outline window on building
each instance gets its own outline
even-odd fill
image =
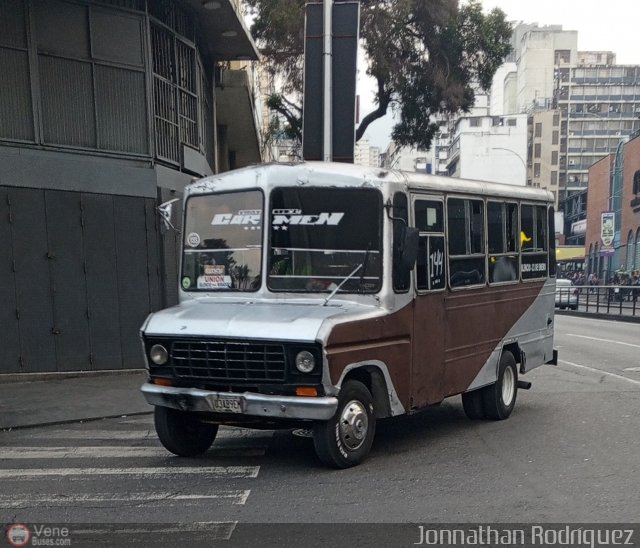
[[[560,124],[560,115],[558,114],[554,114],[553,117],[553,126],[556,127]]]
[[[536,143],[534,146],[534,157],[536,158],[540,158],[541,156],[541,143]]]
[[[478,117],[474,118],[470,118],[469,123],[470,127],[480,127],[481,125],[481,119]]]
[[[507,120],[507,125],[511,127],[516,127],[517,125],[517,119],[513,118],[511,118]]]
[[[42,143],[129,153],[145,154],[149,152],[144,55],[145,40],[143,18],[136,14],[51,0],[34,3],[35,38],[38,51],[37,68],[40,81],[42,124]],[[117,30],[118,40],[112,38]]]
[[[550,174],[550,184],[553,185],[557,185],[558,179],[558,171],[551,171]]]
[[[559,141],[559,132],[556,130],[555,129],[552,133],[552,145],[557,145]]]
[[[541,169],[541,164],[539,163],[534,163],[534,172],[533,174],[534,178],[538,178],[540,177]]]
[[[551,158],[551,165],[555,166],[558,165],[558,159],[559,155],[558,151],[552,151]]]
[[[542,123],[536,123],[535,126],[535,137],[540,138],[542,135]]]

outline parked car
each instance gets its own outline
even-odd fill
[[[578,289],[574,286],[572,281],[567,279],[556,279],[555,302],[555,306],[561,309],[569,308],[575,310],[578,308]]]

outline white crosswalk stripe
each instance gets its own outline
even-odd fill
[[[171,456],[164,448],[158,447],[103,446],[71,446],[67,447],[13,447],[5,449],[0,449],[0,459],[36,459],[47,458],[51,459],[60,458],[133,458],[156,457],[167,457]],[[250,457],[261,456],[265,454],[266,448],[262,447],[241,446],[239,447],[229,447],[213,448],[208,452],[213,456],[243,456]]]
[[[176,533],[205,533],[207,541],[220,540],[229,540],[237,524],[237,520],[232,522],[206,522],[184,523],[173,525],[154,525],[153,527],[137,526],[134,524],[125,524],[119,525],[117,529],[107,528],[73,528],[73,534],[90,536],[99,535],[138,535],[142,534],[147,535],[154,535]]]
[[[155,502],[159,503],[177,501],[184,503],[193,502],[198,503],[209,500],[224,500],[232,504],[244,505],[250,493],[250,490],[220,490],[213,494],[184,494],[173,492],[138,492],[122,494],[102,493],[59,495],[42,495],[36,494],[28,496],[19,497],[0,494],[0,508],[27,508],[42,504],[53,505],[108,503],[120,502],[124,503],[137,502],[145,503]]]
[[[141,467],[113,468],[91,468],[87,467],[69,468],[36,468],[0,469],[0,480],[5,479],[19,480],[50,476],[97,476],[106,475],[111,476],[116,475],[131,476],[136,479],[155,477],[164,475],[168,476],[190,474],[200,475],[208,479],[243,478],[257,478],[259,470],[259,466],[220,466],[198,467],[191,466],[187,467]]]

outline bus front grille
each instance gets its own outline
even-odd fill
[[[285,354],[284,347],[279,344],[267,344],[260,342],[246,342],[210,340],[174,341],[171,346],[171,363],[176,377],[220,381],[271,381],[280,382],[285,380]]]

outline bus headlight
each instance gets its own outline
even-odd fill
[[[154,364],[159,365],[165,365],[168,361],[168,353],[165,347],[159,344],[156,344],[151,347],[149,354],[151,360]]]
[[[296,355],[295,362],[296,368],[303,373],[308,373],[312,372],[315,366],[315,359],[312,353],[308,351],[301,351]]]

